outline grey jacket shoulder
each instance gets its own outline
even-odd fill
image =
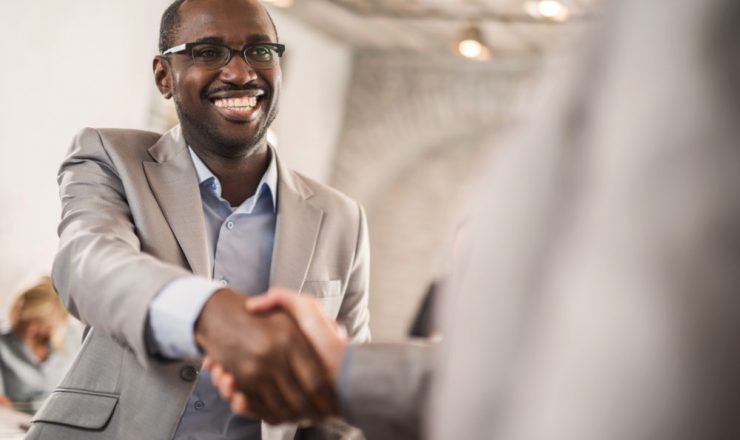
[[[342,416],[355,426],[362,429],[368,440],[383,439],[399,439],[408,440],[422,438],[422,418],[433,372],[432,360],[435,344],[420,340],[400,343],[374,343],[351,346],[343,360],[340,387]]]
[[[77,136],[98,136],[102,142],[112,145],[140,145],[140,148],[146,149],[151,147],[163,134],[149,131],[134,129],[110,128],[97,128],[85,127],[78,132]]]
[[[150,157],[147,152],[163,135],[155,132],[132,129],[110,128],[94,128],[86,127],[78,132],[72,144],[73,148],[79,145],[102,146],[109,156],[112,153],[116,155],[131,155],[145,157]]]

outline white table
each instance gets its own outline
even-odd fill
[[[0,406],[0,440],[22,440],[28,426],[32,417],[30,414],[18,411],[10,407]]]

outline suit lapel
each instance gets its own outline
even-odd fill
[[[193,272],[197,275],[211,278],[210,260],[199,187],[196,173],[180,130],[178,125],[163,136],[149,151],[155,162],[144,162],[144,170],[151,189]]]
[[[270,285],[285,287],[300,291],[305,281],[311,263],[323,217],[323,211],[311,203],[312,192],[300,179],[297,175],[282,165],[278,159],[278,203],[274,249],[272,259]]]

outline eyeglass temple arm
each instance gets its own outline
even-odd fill
[[[172,47],[162,52],[162,55],[167,55],[172,53],[176,53],[185,50],[187,46],[187,44],[180,44],[180,45]]]

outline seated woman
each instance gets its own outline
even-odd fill
[[[80,346],[81,332],[75,328],[71,329],[69,316],[63,305],[57,296],[48,278],[44,278],[41,282],[21,294],[12,305],[9,316],[10,332],[0,335],[0,404],[12,405],[18,409],[29,412],[34,412],[62,378]]]

